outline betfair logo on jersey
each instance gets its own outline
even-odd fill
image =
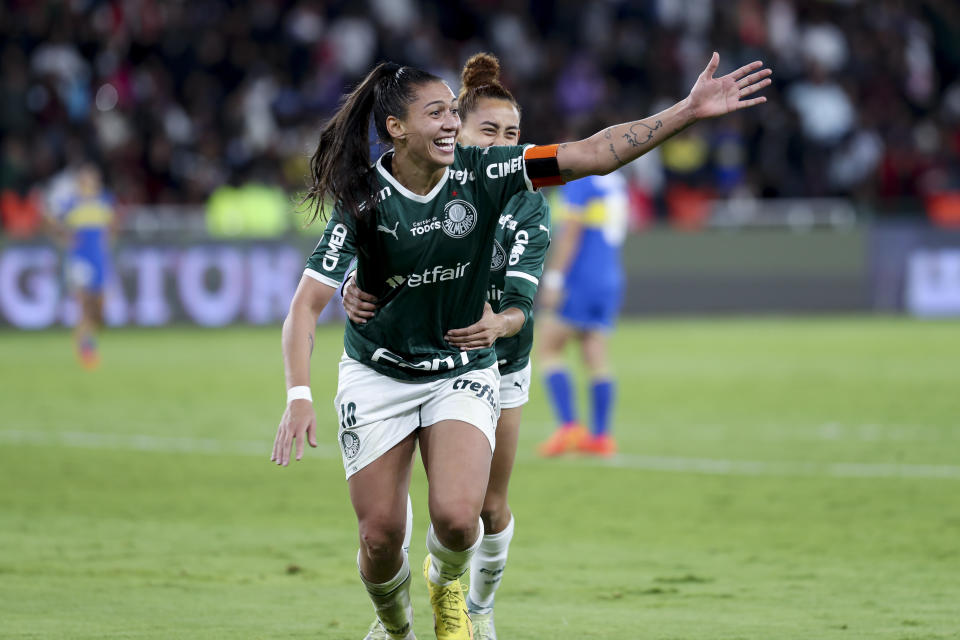
[[[339,260],[340,254],[347,236],[348,230],[345,225],[338,223],[332,228],[328,244],[328,248],[324,254],[322,265],[325,270],[332,271],[336,268]]]
[[[410,287],[417,287],[421,285],[431,284],[458,279],[464,276],[470,263],[458,263],[455,267],[449,268],[439,265],[425,270],[421,273],[415,273],[405,278],[399,275],[388,278],[385,282],[392,288],[398,287],[405,283]]]
[[[472,204],[466,201],[457,199],[448,202],[444,209],[444,216],[442,222],[442,228],[445,234],[453,238],[462,238],[469,234],[475,226],[477,221],[477,213]]]
[[[497,179],[505,177],[523,169],[523,156],[518,156],[508,161],[495,163],[487,165],[485,171],[487,176],[491,179]]]
[[[487,301],[491,303],[498,302],[501,300],[503,294],[503,290],[499,289],[495,284],[491,284],[487,292]]]
[[[459,378],[452,384],[452,389],[466,391],[473,393],[478,398],[485,399],[495,410],[497,401],[494,395],[492,387],[488,384],[484,384],[465,378]]]
[[[506,252],[500,243],[495,240],[494,243],[491,265],[491,271],[496,271],[502,269],[506,263]]]

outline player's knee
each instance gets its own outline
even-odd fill
[[[481,516],[484,526],[485,534],[496,533],[503,530],[509,524],[510,516],[507,501],[505,496],[492,495],[488,493],[481,512]]]
[[[363,550],[371,560],[375,561],[390,557],[396,554],[402,546],[405,532],[404,523],[378,518],[370,518],[360,522],[359,530],[361,543]]]
[[[432,522],[438,537],[445,546],[456,551],[468,548],[476,541],[479,527],[477,512],[462,505],[451,505],[447,508],[441,509],[433,516]]]

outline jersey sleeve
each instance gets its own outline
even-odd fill
[[[338,288],[342,282],[356,254],[356,245],[355,226],[349,216],[343,215],[338,211],[331,215],[323,234],[312,255],[308,258],[304,275],[334,288]]]
[[[504,213],[512,213],[518,224],[506,249],[508,258],[505,276],[504,293],[501,299],[501,309],[515,307],[521,309],[528,319],[543,270],[546,253],[550,243],[550,210],[545,198],[539,193],[522,193],[513,197]]]
[[[525,146],[495,146],[483,148],[471,147],[463,148],[469,163],[476,167],[475,172],[483,188],[501,211],[515,194],[525,191],[532,192],[544,186],[562,184],[556,158],[557,145],[541,146],[527,145]]]

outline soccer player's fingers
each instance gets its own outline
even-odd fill
[[[274,442],[270,460],[273,462],[279,462],[279,444],[281,436],[282,430],[282,424],[278,429]]]
[[[304,455],[306,435],[303,434],[298,437],[295,436],[295,441],[296,451],[295,460],[300,461]]]
[[[770,69],[763,69],[737,80],[737,87],[742,89],[771,75],[773,71]]]
[[[308,443],[312,448],[316,448],[318,444],[316,437],[316,419],[314,418],[308,426],[306,434]]]
[[[356,292],[357,297],[366,302],[374,305],[378,302],[378,298],[372,294],[366,292],[360,289],[356,285],[351,289]]]
[[[768,78],[765,79],[740,89],[738,93],[738,97],[744,97],[752,94],[768,86],[772,83],[772,80]]]
[[[737,69],[729,74],[732,79],[739,80],[749,73],[764,66],[762,61],[754,61]]]
[[[737,102],[736,110],[738,110],[749,107],[764,103],[766,102],[767,98],[762,96],[760,97],[748,100],[741,100]]]
[[[350,320],[356,323],[361,324],[365,323],[367,319],[374,317],[374,311],[364,310],[359,308],[345,305],[345,309]]]
[[[719,63],[719,55],[717,52],[713,52],[710,60],[701,75],[707,78],[712,78],[718,67]]]
[[[293,435],[293,431],[288,422],[281,426],[281,431],[278,435],[278,458],[277,463],[281,466],[287,466],[289,462]]]
[[[463,338],[467,338],[477,332],[479,323],[464,328],[448,330],[445,336],[447,340]]]

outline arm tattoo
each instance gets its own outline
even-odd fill
[[[611,128],[608,127],[608,128],[604,130],[604,137],[609,140],[612,138],[611,132]]]
[[[314,346],[314,338],[312,334],[308,335],[309,345],[309,353],[311,357],[313,352]]]
[[[616,160],[619,166],[623,166],[625,164],[619,156],[616,151],[613,143],[610,143],[609,148],[611,153]]]
[[[568,182],[574,179],[575,175],[574,171],[570,169],[562,169],[560,172],[561,178],[565,181],[563,182]]]
[[[659,130],[662,126],[662,121],[658,119],[653,127],[642,122],[638,122],[631,126],[628,133],[622,135],[632,147],[639,147],[648,142],[653,138],[655,131]],[[635,131],[639,127],[643,127],[640,131]],[[645,138],[641,139],[639,137],[646,134]]]

